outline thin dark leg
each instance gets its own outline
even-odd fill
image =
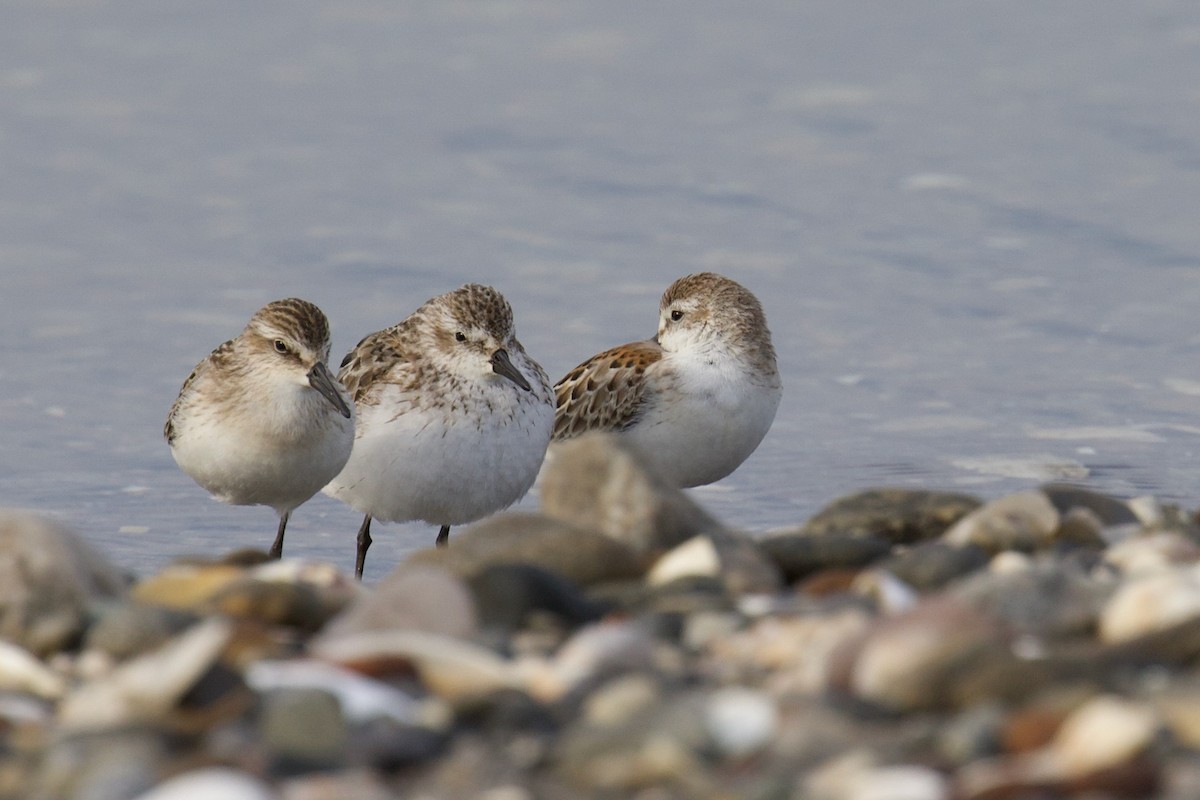
[[[365,560],[366,554],[372,542],[369,529],[370,529],[371,515],[365,515],[357,536],[357,552],[355,570],[355,577],[361,581],[365,564]]]
[[[448,547],[448,540],[450,529],[450,525],[443,525],[441,527],[435,543],[437,547]]]
[[[273,559],[280,559],[282,555],[284,537],[285,533],[286,525],[290,516],[290,511],[281,515],[275,540],[269,551],[269,557]]]

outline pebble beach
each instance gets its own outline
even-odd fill
[[[453,533],[449,548],[414,551],[378,581],[361,584],[332,564],[307,559],[270,560],[250,549],[179,560],[138,579],[59,522],[20,509],[0,511],[0,797],[27,800],[309,800],[409,798],[742,798],[794,800],[998,800],[1002,798],[1195,798],[1200,794],[1200,532],[1193,512],[1146,497],[1116,498],[1076,484],[1047,484],[993,498],[912,488],[871,487],[831,501],[813,517],[772,532],[731,530],[687,494],[668,486],[632,451],[604,434],[565,444],[543,475],[538,511],[504,512]]]

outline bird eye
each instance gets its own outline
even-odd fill
[[[671,311],[670,318],[673,321],[677,322],[683,318],[684,314],[681,310],[676,309]]]
[[[455,338],[457,342],[465,342],[467,339],[466,335],[461,331],[455,332]]]
[[[289,351],[286,342],[276,339],[273,344],[274,348],[278,353],[283,354],[287,354]]]

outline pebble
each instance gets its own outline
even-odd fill
[[[590,433],[555,445],[555,454],[541,475],[541,506],[546,515],[578,527],[598,531],[626,545],[636,554],[643,556],[670,549],[699,534],[721,529],[721,525],[696,504],[681,490],[672,486],[655,473],[636,450],[616,435],[607,433]]]
[[[779,714],[775,700],[766,692],[740,687],[725,687],[715,691],[708,697],[705,712],[706,729],[713,740],[719,753],[726,758],[743,759],[767,747],[776,733],[779,723]]]
[[[439,697],[456,706],[469,705],[494,692],[514,688],[522,688],[525,682],[518,674],[513,664],[489,649],[465,640],[421,631],[394,630],[390,631],[375,631],[327,637],[313,643],[312,652],[318,658],[364,671],[368,674],[385,674],[403,664],[411,665],[427,688]]]
[[[15,509],[0,509],[0,637],[41,657],[57,652],[72,644],[84,632],[92,602],[120,598],[125,593],[127,581],[123,575],[81,538],[56,522],[29,512]]]
[[[370,592],[365,592],[339,615],[331,619],[322,632],[322,637],[335,637],[393,630],[413,630],[460,638],[470,637],[478,629],[478,617],[472,593],[463,581],[443,569],[403,564],[378,582]]]
[[[909,544],[941,537],[951,525],[980,506],[980,500],[967,495],[933,491],[888,488],[867,490],[840,498],[824,508],[802,527],[805,535],[826,535],[835,534],[878,537],[895,544]]]
[[[213,767],[196,770],[177,776],[138,796],[133,800],[216,800],[279,800],[279,795],[267,785],[254,777],[232,769]]]
[[[1067,637],[1086,633],[1094,628],[1104,606],[1116,587],[1116,582],[1065,559],[1036,558],[1022,560],[1019,567],[982,571],[962,580],[958,585],[948,590],[948,594],[997,620],[1004,621],[1014,632],[1044,637]]]
[[[594,600],[585,595],[579,586],[557,573],[531,564],[505,564],[487,567],[472,577],[468,584],[480,617],[480,624],[488,629],[514,633],[539,614],[551,616],[562,625],[570,629],[598,620],[608,608],[608,604]]]
[[[956,579],[970,574],[985,566],[990,558],[983,548],[971,544],[956,546],[940,541],[927,541],[909,547],[877,563],[878,567],[889,572],[908,585],[921,592],[931,592],[942,588]]]
[[[866,636],[853,662],[849,681],[851,690],[860,697],[896,711],[908,711],[943,707],[954,700],[950,692],[954,677],[1003,644],[1004,632],[995,620],[951,601],[929,600],[900,616],[880,619]]]
[[[0,691],[28,693],[46,699],[56,699],[62,696],[67,685],[62,676],[52,671],[25,649],[13,644],[0,640]]]
[[[409,565],[443,569],[460,578],[468,580],[488,568],[499,565],[528,564],[549,570],[583,587],[607,581],[641,578],[648,565],[647,560],[624,543],[605,533],[539,514],[507,511],[454,532],[454,547],[425,549],[413,554],[399,570]],[[569,547],[561,546],[564,541],[571,542]]]
[[[1031,490],[1002,497],[987,503],[966,515],[945,532],[943,541],[956,545],[975,545],[993,553],[1005,551],[1032,551],[1050,544],[1059,526],[1061,515],[1043,492]]]
[[[1110,695],[1101,695],[1090,700],[1065,719],[1049,746],[1049,751],[1062,775],[1067,778],[1078,778],[1121,765],[1138,755],[1149,746],[1159,727],[1159,722],[1154,710],[1145,704]]]
[[[885,538],[869,534],[854,534],[834,532],[817,535],[805,535],[802,528],[791,531],[777,532],[763,538],[760,543],[763,552],[774,562],[788,582],[794,582],[826,569],[864,567],[887,556],[892,551],[892,544]]]
[[[1128,641],[1200,617],[1200,566],[1189,566],[1136,577],[1120,586],[1100,612],[1099,633],[1102,641],[1112,643]]]
[[[659,558],[646,576],[646,582],[650,587],[659,586],[685,578],[713,578],[719,580],[731,595],[751,593],[775,593],[783,583],[778,569],[754,542],[740,534],[723,531],[713,531],[685,541]]]
[[[61,702],[58,721],[66,730],[102,729],[127,724],[159,720],[168,713],[214,663],[231,638],[232,626],[228,621],[214,617],[199,623],[155,650],[124,663],[108,674],[74,689]]]
[[[266,692],[258,716],[259,739],[271,754],[273,773],[284,775],[331,769],[345,761],[349,736],[339,700],[333,693],[321,688],[281,688]]]
[[[1104,555],[1105,562],[1120,570],[1126,577],[1130,578],[1171,571],[1181,566],[1194,564],[1200,560],[1200,544],[1176,531],[1160,531],[1122,541],[1108,548]]]
[[[812,519],[764,536],[726,529],[684,493],[665,487],[621,445],[602,437],[558,454],[545,475],[544,513],[502,513],[455,532],[450,548],[416,551],[374,585],[361,585],[333,564],[237,552],[213,561],[178,561],[132,584],[87,547],[77,547],[84,566],[55,572],[46,611],[26,605],[19,635],[0,641],[0,798],[309,800],[464,797],[513,800],[547,797],[717,798],[836,800],[1001,800],[1022,797],[1194,797],[1200,789],[1200,681],[1200,529],[1192,512],[1145,498],[1132,502],[1057,483],[982,502],[962,494],[874,488],[836,501]],[[49,522],[48,548],[74,549],[74,535]],[[7,545],[35,560],[39,554],[10,538]]]

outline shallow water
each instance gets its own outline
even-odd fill
[[[164,416],[189,368],[266,301],[295,294],[317,302],[333,320],[335,360],[365,333],[398,321],[425,299],[469,280],[492,282],[514,303],[521,340],[554,378],[599,349],[653,333],[658,295],[674,277],[704,268],[725,272],[760,294],[776,339],[787,392],[774,428],[757,453],[729,479],[694,493],[723,520],[755,531],[799,522],[839,494],[880,483],[958,489],[988,497],[1062,477],[1124,496],[1148,493],[1192,506],[1200,495],[1200,270],[1200,7],[1188,2],[841,3],[438,3],[306,2],[303,3],[10,2],[0,39],[0,373],[0,502],[58,514],[132,570],[149,570],[178,554],[269,544],[276,523],[269,509],[220,506],[175,468],[160,432]],[[356,514],[321,496],[295,512],[287,552],[352,563]],[[432,542],[430,526],[380,525],[368,572],[381,575],[405,550]]]

